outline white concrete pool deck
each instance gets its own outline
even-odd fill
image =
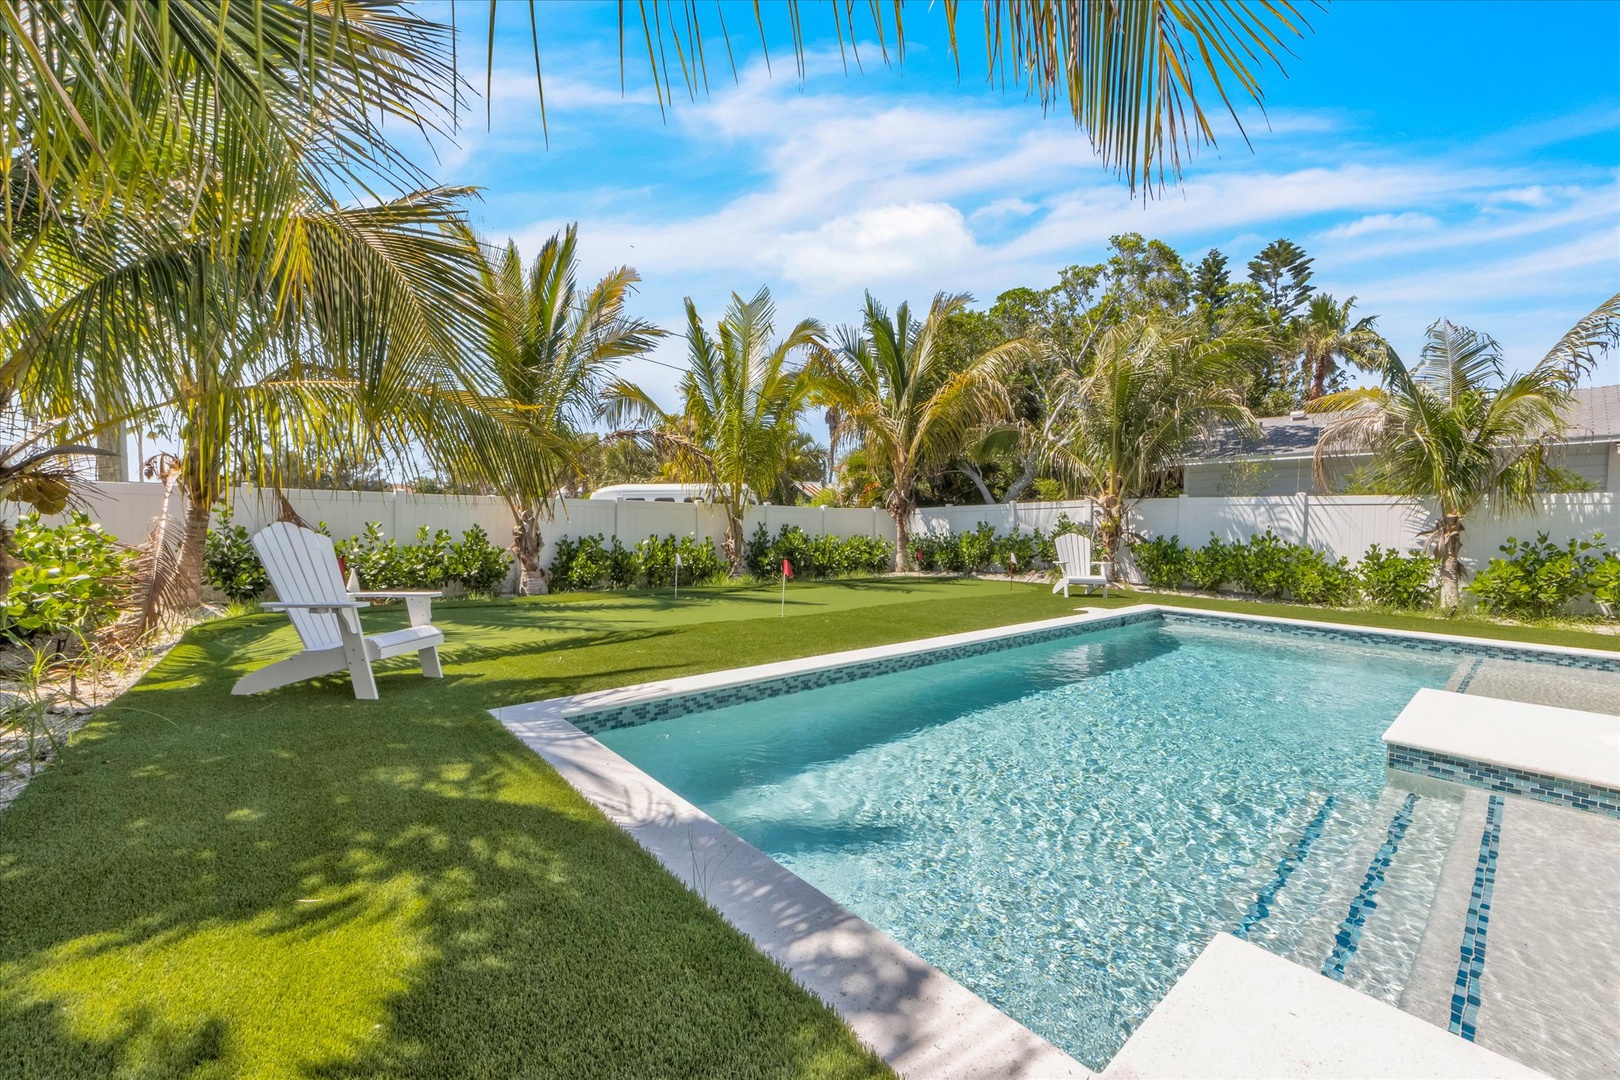
[[[1146,604],[1015,625],[647,683],[491,710],[494,716],[553,767],[591,802],[805,987],[834,1008],[858,1036],[902,1076],[913,1079],[1092,1077],[1084,1066],[823,894],[569,721],[583,713],[854,664],[1151,612],[1358,632],[1355,626]],[[1107,1076],[1535,1076],[1542,1075],[1229,935],[1219,935],[1109,1066]],[[1380,638],[1471,643],[1516,651],[1614,658],[1613,653],[1368,627],[1365,631]],[[1248,1018],[1245,1039],[1233,1037],[1243,1016]]]
[[[1103,1073],[1105,1080],[1171,1077],[1495,1078],[1542,1076],[1538,1072],[1231,935],[1217,935],[1122,1048]]]
[[[1620,716],[1424,688],[1419,690],[1383,736],[1383,742],[1611,788],[1620,788]]]

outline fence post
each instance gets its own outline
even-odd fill
[[[1298,494],[1300,506],[1300,516],[1302,537],[1299,543],[1303,546],[1310,546],[1310,497],[1308,492],[1301,490]]]

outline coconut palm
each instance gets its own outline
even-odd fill
[[[1307,402],[1323,396],[1327,383],[1340,369],[1341,364],[1348,363],[1364,370],[1376,370],[1388,344],[1375,329],[1376,316],[1368,316],[1352,322],[1350,312],[1357,298],[1352,296],[1341,304],[1326,294],[1311,296],[1307,310],[1296,329],[1296,341],[1300,350],[1302,371],[1308,381]]]
[[[743,547],[743,515],[748,504],[772,492],[788,465],[796,445],[798,418],[809,403],[811,383],[803,366],[793,361],[821,347],[824,330],[816,320],[801,320],[783,339],[774,339],[776,311],[766,287],[746,301],[735,293],[712,335],[704,326],[691,299],[686,299],[688,368],[680,381],[681,409],[667,413],[638,385],[621,381],[608,391],[613,419],[635,422],[670,435],[670,467],[680,481],[708,484],[727,516],[726,553],[734,573],[740,570]]]
[[[602,277],[588,292],[578,286],[577,225],[547,239],[527,272],[515,244],[509,243],[497,260],[486,260],[481,272],[491,307],[489,351],[501,390],[522,430],[534,435],[535,449],[556,456],[558,473],[570,470],[583,453],[582,434],[603,416],[602,393],[613,367],[622,359],[646,354],[665,333],[649,323],[626,316],[625,307],[639,277],[633,269],[623,266]],[[552,499],[503,490],[515,518],[514,549],[520,567],[519,594],[526,595],[542,590],[544,577],[539,561],[543,540],[541,522],[552,517]]]
[[[1007,416],[1009,404],[1000,377],[1003,368],[1028,349],[1022,338],[1007,342],[953,364],[939,343],[944,322],[972,301],[967,295],[938,293],[924,318],[917,320],[906,302],[891,313],[868,293],[861,327],[841,327],[836,348],[823,356],[818,368],[818,397],[840,411],[841,423],[859,433],[869,463],[879,463],[887,472],[886,507],[894,518],[897,538],[896,570],[907,569],[911,517],[917,508],[917,481],[961,454],[985,425]]]
[[[1209,337],[1200,317],[1152,314],[1134,317],[1105,331],[1096,342],[1089,364],[1082,372],[1068,371],[1059,374],[1047,455],[1053,469],[1070,479],[1097,502],[1094,538],[1103,558],[1112,562],[1119,553],[1129,509],[1136,500],[1158,494],[1190,449],[1224,430],[1252,431],[1256,423],[1243,401],[1246,356],[1262,344],[1256,339],[1239,335]]]
[[[1599,348],[1615,341],[1620,330],[1620,299],[1617,295],[1584,319],[1529,371],[1507,375],[1499,346],[1491,337],[1441,319],[1429,327],[1418,364],[1409,368],[1391,351],[1381,365],[1381,385],[1326,395],[1311,403],[1312,411],[1338,414],[1328,421],[1314,456],[1319,485],[1325,482],[1327,462],[1337,455],[1371,453],[1368,479],[1384,491],[1435,500],[1440,518],[1428,534],[1431,551],[1438,560],[1442,607],[1455,609],[1460,599],[1465,518],[1485,501],[1497,514],[1527,508],[1553,472],[1552,454],[1561,439],[1572,388]]]

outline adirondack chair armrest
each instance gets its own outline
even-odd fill
[[[1112,579],[1112,565],[1111,561],[1098,561],[1094,564],[1100,571],[1099,576]]]
[[[350,593],[351,597],[358,599],[403,599],[406,603],[410,625],[414,627],[419,626],[431,625],[431,600],[443,596],[442,591],[422,590],[396,590],[394,591],[371,591]]]

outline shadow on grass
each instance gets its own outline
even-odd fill
[[[240,1071],[309,1076],[860,1076],[883,1072],[825,1007],[816,1003],[484,714],[489,696],[534,691],[533,679],[448,678],[435,686],[388,674],[380,703],[354,703],[341,679],[308,684],[302,692],[243,699],[224,696],[242,667],[232,650],[254,628],[237,626],[180,646],[153,682],[178,689],[136,689],[5,815],[0,843],[0,909],[39,916],[8,921],[0,956],[0,1073],[17,1077],[230,1075]],[[590,639],[593,651],[611,652],[627,639],[610,633]],[[499,669],[505,648],[481,652],[478,664]]]

